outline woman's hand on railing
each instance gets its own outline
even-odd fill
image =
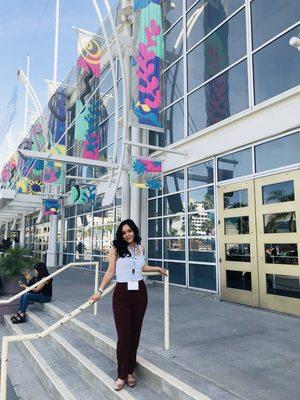
[[[99,292],[97,292],[93,294],[89,299],[89,301],[91,304],[99,300],[101,296],[101,293]]]
[[[163,268],[159,268],[159,271],[158,272],[162,275],[167,276],[168,272],[169,271]]]

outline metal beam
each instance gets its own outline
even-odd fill
[[[141,143],[125,140],[123,142],[124,144],[136,147],[145,148],[149,149],[154,150],[160,151],[166,153],[172,153],[181,155],[186,156],[188,155],[188,152],[175,150],[157,146]]]
[[[38,159],[49,161],[59,162],[80,165],[85,165],[95,167],[104,167],[116,169],[118,168],[118,164],[116,163],[109,162],[97,160],[92,160],[83,158],[68,156],[63,156],[30,150],[18,149],[18,151],[22,156]]]

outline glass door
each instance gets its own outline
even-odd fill
[[[255,179],[257,230],[258,256],[260,291],[260,306],[266,308],[293,314],[300,315],[300,273],[298,253],[298,248],[300,244],[300,171],[291,171],[291,172]]]
[[[254,306],[259,306],[259,297],[257,255],[256,230],[255,200],[254,181],[249,180],[220,187],[218,190],[218,202],[219,216],[218,220],[219,230],[219,244],[221,283],[221,299]]]

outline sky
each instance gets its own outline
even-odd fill
[[[46,103],[47,89],[44,79],[53,79],[53,63],[55,16],[55,6],[56,0],[0,0],[0,106],[0,122],[5,114],[7,106],[17,80],[17,71],[20,66],[26,72],[26,54],[30,53],[30,81],[43,107]],[[59,50],[58,57],[58,81],[62,80],[70,70],[76,61],[77,47],[77,33],[72,29],[72,25],[94,32],[98,29],[98,21],[97,16],[93,8],[91,0],[60,0]],[[0,166],[5,162],[22,137],[24,114],[24,105],[25,91],[23,85],[20,85],[18,90],[17,111],[11,134],[0,144]],[[34,111],[34,105],[30,102],[29,109]],[[100,7],[101,7],[101,0],[97,0]]]

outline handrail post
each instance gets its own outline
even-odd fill
[[[8,355],[8,344],[7,337],[3,337],[2,340],[2,347],[1,366],[1,380],[0,385],[1,383],[1,397],[0,395],[1,400],[6,400],[7,384]]]
[[[166,271],[166,275],[164,277],[164,348],[165,350],[169,350],[169,271]]]
[[[95,293],[97,292],[99,283],[99,269],[100,265],[99,260],[97,263],[96,261],[95,268]],[[98,303],[97,300],[94,304],[94,316],[98,315],[97,314],[97,307],[98,309],[97,305]]]

